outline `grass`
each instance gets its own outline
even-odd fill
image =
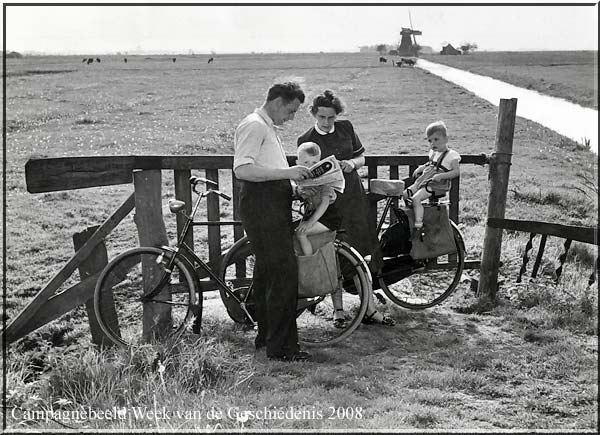
[[[430,55],[424,57],[434,62],[442,63],[479,74],[488,76],[528,89],[532,89],[544,94],[566,99],[586,107],[597,109],[597,99],[593,91],[598,80],[597,73],[597,51],[576,51],[571,52],[475,52],[469,55],[461,56],[448,56]]]
[[[389,304],[377,307],[398,321],[396,328],[363,325],[348,340],[334,347],[314,350],[315,363],[288,364],[270,361],[253,351],[254,332],[241,330],[213,305],[206,309],[203,336],[185,336],[180,342],[142,346],[130,353],[116,350],[98,351],[90,345],[85,309],[79,308],[9,346],[7,388],[9,409],[34,410],[128,409],[124,419],[83,418],[78,421],[8,418],[10,429],[63,430],[63,423],[81,430],[157,430],[178,431],[228,429],[415,430],[501,430],[510,429],[597,430],[597,285],[586,287],[598,249],[574,242],[560,282],[555,284],[552,275],[562,242],[550,237],[539,278],[515,283],[527,235],[505,231],[500,274],[505,283],[498,290],[499,305],[477,306],[467,278],[477,278],[477,271],[466,271],[458,292],[440,307],[416,313]],[[128,185],[37,194],[26,192],[24,164],[33,155],[51,157],[90,155],[155,154],[231,154],[233,127],[263,99],[267,82],[300,74],[309,99],[327,86],[340,93],[349,107],[345,117],[353,122],[368,154],[426,154],[423,128],[431,121],[444,118],[450,130],[451,142],[462,154],[491,153],[495,140],[497,108],[432,75],[416,69],[383,68],[374,56],[359,54],[223,56],[213,66],[184,55],[174,64],[131,57],[126,65],[118,58],[103,57],[101,64],[86,68],[79,57],[28,58],[7,61],[7,108],[7,275],[6,312],[9,322],[72,256],[72,233],[103,222],[134,189]],[[506,215],[510,217],[587,226],[597,224],[597,157],[542,126],[519,118],[515,128],[515,144]],[[487,168],[461,167],[461,226],[467,247],[467,259],[479,259],[485,228]],[[130,215],[105,240],[110,258],[137,243],[137,231]],[[591,70],[584,61],[566,80],[562,69],[544,68],[544,79],[555,70],[555,82],[565,82],[578,100],[594,94],[578,84]],[[295,151],[295,138],[314,122],[303,108],[281,134],[287,152]],[[258,411],[286,412],[293,408],[304,412],[297,418],[257,418]],[[163,171],[163,200],[173,197],[173,176]],[[206,229],[196,228],[195,237],[199,255],[205,255]],[[74,72],[29,76],[21,73],[40,69],[42,62],[45,68]],[[132,413],[133,409],[166,410],[171,418]],[[163,211],[169,237],[175,238],[175,218]],[[231,208],[222,203],[221,218],[231,220]],[[221,189],[231,191],[230,180],[222,174]],[[223,231],[223,247],[231,243],[232,233]],[[469,62],[490,60],[472,55]],[[79,280],[76,272],[65,287]]]

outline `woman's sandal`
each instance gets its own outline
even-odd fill
[[[337,318],[336,320],[335,315],[335,313],[334,314],[333,324],[335,328],[342,329],[346,328],[346,321],[345,317]],[[343,309],[336,309],[335,312],[345,312],[344,311]]]
[[[364,324],[380,324],[386,326],[393,326],[397,323],[396,322],[393,318],[386,314],[382,314],[382,318],[380,322],[373,317],[379,312],[376,309],[374,312],[369,315],[365,315],[362,320],[363,325]]]

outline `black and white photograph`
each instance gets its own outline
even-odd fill
[[[2,7],[3,135],[2,208],[2,432],[70,433],[129,432],[317,433],[518,432],[598,433],[598,2],[325,2],[98,2],[90,3],[4,2]]]

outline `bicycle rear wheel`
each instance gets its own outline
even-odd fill
[[[175,259],[171,273],[166,269],[174,252],[158,248],[142,247],[124,252],[111,261],[103,270],[96,284],[94,295],[94,309],[100,326],[111,341],[120,346],[127,347],[160,338],[165,338],[179,334],[192,323],[194,317],[198,316],[195,326],[199,327],[201,319],[202,299],[196,302],[196,282],[194,273],[187,264],[179,258]],[[147,302],[142,301],[142,297],[158,287],[161,293]],[[170,309],[164,310],[165,305]]]
[[[459,284],[464,266],[465,248],[462,236],[456,225],[452,223],[453,232],[457,250],[456,254],[440,256],[436,259],[415,261],[407,257],[403,257],[387,260],[379,280],[380,286],[390,300],[402,307],[415,310],[430,308],[442,302],[452,294]]]
[[[308,346],[325,346],[334,344],[348,337],[359,325],[366,311],[368,302],[368,293],[371,288],[368,268],[360,255],[346,243],[336,240],[334,244],[339,267],[338,280],[341,291],[345,317],[345,324],[343,328],[335,328],[333,322],[333,307],[331,295],[308,299],[298,299],[297,312],[297,325],[299,341]],[[237,242],[231,250],[225,257],[222,265],[221,276],[226,283],[230,283],[232,289],[237,296],[246,301],[246,307],[254,318],[256,312],[251,292],[253,271],[255,262],[253,250],[248,239],[244,238]],[[250,323],[237,302],[225,292],[221,290],[221,297],[231,318],[235,321],[241,323]]]

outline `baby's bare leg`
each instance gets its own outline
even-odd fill
[[[311,244],[306,234],[302,234],[296,233],[296,237],[300,245],[302,252],[303,255],[308,256],[313,254],[313,249]]]

